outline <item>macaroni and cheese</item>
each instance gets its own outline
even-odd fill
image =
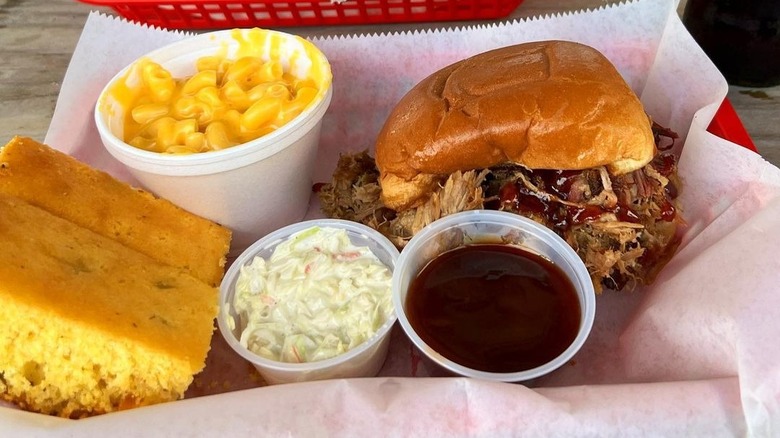
[[[162,66],[148,59],[141,59],[134,67],[140,80],[140,89],[128,104],[124,127],[124,140],[135,147],[156,152],[183,154],[219,150],[250,141],[273,131],[299,115],[318,95],[317,83],[310,78],[300,79],[284,72],[281,62],[274,60],[265,61],[258,57],[246,56],[232,60],[216,55],[199,58],[196,63],[197,73],[188,78],[176,79]]]
[[[114,82],[101,101],[105,112],[114,113],[118,109],[122,118],[120,126],[113,128],[124,141],[136,147],[155,152],[182,154],[224,149],[256,139],[277,129],[323,98],[330,87],[332,77],[329,66],[318,49],[305,39],[267,30],[254,29],[232,29],[229,41],[224,41],[208,56],[201,56],[191,64],[195,74],[182,78],[176,77],[152,57],[136,61],[121,78]],[[181,76],[181,63],[170,65]]]

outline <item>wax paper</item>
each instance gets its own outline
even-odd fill
[[[607,292],[598,297],[595,325],[587,343],[571,362],[550,375],[524,384],[499,383],[452,377],[436,377],[436,370],[419,357],[396,326],[388,360],[379,377],[267,386],[215,334],[206,370],[200,375],[184,400],[79,420],[66,420],[0,407],[0,436],[107,436],[120,432],[127,435],[358,436],[777,436],[780,432],[780,287],[780,263],[775,255],[780,245],[780,171],[754,153],[705,132],[728,88],[723,78],[682,26],[673,0],[638,0],[596,10],[495,25],[399,34],[367,35],[313,39],[331,61],[334,77],[334,98],[325,120],[314,181],[328,181],[339,153],[371,149],[375,136],[395,102],[420,79],[450,63],[485,50],[531,40],[562,39],[579,41],[596,47],[609,57],[642,99],[650,116],[682,135],[675,149],[681,153],[682,199],[687,227],[679,252],[652,286],[625,293]],[[100,90],[116,72],[145,52],[187,35],[146,28],[97,14],[90,15],[66,76],[46,142],[133,184],[129,174],[103,150],[93,123],[93,108]],[[316,199],[312,199],[309,217],[320,216]]]

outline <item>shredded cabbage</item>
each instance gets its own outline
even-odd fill
[[[312,227],[296,233],[278,246],[268,260],[256,256],[250,264],[242,266],[237,282],[233,305],[242,329],[240,343],[258,355],[273,360],[285,362],[312,362],[335,357],[365,342],[380,328],[393,312],[391,296],[391,271],[366,247],[352,245],[345,230],[327,227]]]

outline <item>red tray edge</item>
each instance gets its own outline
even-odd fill
[[[732,142],[755,152],[758,152],[755,145],[733,106],[727,97],[722,103],[709,126],[708,131],[717,136]]]

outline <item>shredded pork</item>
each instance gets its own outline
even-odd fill
[[[381,189],[378,182],[379,174],[374,162],[367,152],[341,156],[331,183],[323,185],[318,191],[323,211],[327,216],[360,222],[379,230],[401,249],[423,227],[440,218],[460,211],[488,208],[514,212],[530,218],[549,227],[565,239],[584,261],[598,291],[607,288],[617,290],[630,289],[639,284],[649,284],[675,251],[678,243],[677,226],[682,221],[675,201],[679,185],[674,157],[668,154],[660,155],[644,168],[624,175],[611,175],[605,167],[576,171],[531,170],[517,165],[507,165],[450,174],[424,204],[400,213],[384,207],[381,201]]]

